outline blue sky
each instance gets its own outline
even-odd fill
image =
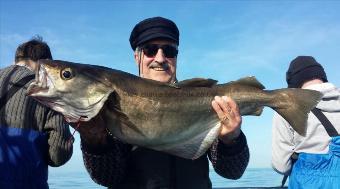
[[[339,87],[340,55],[340,3],[336,1],[282,1],[278,2],[266,1],[166,1],[119,1],[99,0],[95,2],[84,0],[66,1],[37,1],[0,0],[0,69],[13,63],[14,55],[17,46],[38,33],[50,45],[54,59],[58,59],[83,63],[101,65],[137,74],[132,52],[128,40],[131,30],[136,23],[147,17],[160,16],[169,18],[176,22],[180,31],[180,41],[178,63],[178,76],[179,80],[195,77],[203,77],[215,79],[222,83],[248,76],[255,76],[268,89],[274,89],[286,87],[285,74],[290,61],[299,55],[313,55],[324,67],[330,81]],[[247,137],[251,154],[249,167],[270,167],[271,139],[271,123],[273,112],[268,107],[260,117],[244,117],[242,127]],[[74,154],[70,162],[57,170],[64,171],[84,169],[79,144],[79,136],[77,135]]]

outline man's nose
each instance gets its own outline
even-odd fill
[[[160,63],[164,63],[166,60],[166,58],[162,49],[160,48],[159,48],[155,57],[155,61]]]

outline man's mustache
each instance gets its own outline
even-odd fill
[[[149,66],[149,68],[161,68],[165,70],[168,70],[170,66],[169,65],[168,63],[162,63],[156,62],[152,62]]]

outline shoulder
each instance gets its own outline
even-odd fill
[[[27,76],[34,76],[35,74],[34,72],[27,68],[23,66],[13,65],[10,66],[5,68],[4,68],[0,70],[0,78],[3,79],[7,78],[6,80],[10,81],[15,82]]]
[[[14,65],[14,68],[12,69],[16,69],[16,71],[18,74],[17,73],[18,77],[18,78],[22,78],[29,75],[35,75],[35,73],[26,67],[24,66],[20,66]]]
[[[279,124],[288,125],[290,124],[282,117],[282,116],[275,112],[273,118],[273,125]]]

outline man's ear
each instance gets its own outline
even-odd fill
[[[140,61],[138,60],[140,59],[138,51],[135,51],[134,54],[135,63],[137,64],[137,67]]]

